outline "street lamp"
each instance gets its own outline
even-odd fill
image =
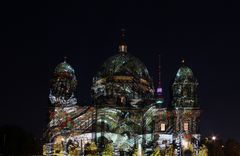
[[[212,139],[215,143],[216,137],[216,136],[212,136]]]
[[[213,156],[215,156],[215,147],[216,149],[215,144],[215,140],[217,139],[216,136],[212,136],[213,146],[214,147]]]

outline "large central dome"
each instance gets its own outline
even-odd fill
[[[119,53],[119,54],[113,56],[107,59],[100,70],[97,76],[102,78],[112,76],[131,76],[138,79],[143,79],[149,81],[150,79],[150,77],[148,71],[146,67],[139,59],[135,57],[130,54]]]
[[[123,33],[118,48],[118,54],[115,55],[109,58],[104,62],[99,71],[94,79],[93,85],[92,90],[93,88],[94,97],[98,99],[100,97],[105,97],[113,100],[107,100],[112,102],[112,104],[116,103],[116,102],[120,97],[121,101],[126,101],[126,103],[136,104],[137,103],[144,99],[148,99],[152,97],[154,89],[153,88],[153,84],[146,67],[140,60],[127,52],[127,47],[126,43],[124,39],[124,35]]]

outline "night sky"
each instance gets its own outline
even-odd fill
[[[64,56],[68,56],[68,61],[75,70],[78,81],[78,87],[76,93],[79,104],[91,104],[90,88],[92,83],[92,78],[106,59],[117,53],[117,44],[119,40],[121,28],[125,28],[128,47],[129,52],[144,62],[156,83],[157,77],[157,55],[162,54],[162,75],[165,98],[169,103],[169,88],[180,65],[181,58],[185,58],[187,64],[193,71],[199,82],[199,99],[202,110],[201,123],[201,132],[204,136],[215,134],[222,139],[234,138],[240,141],[240,119],[239,84],[240,76],[239,72],[240,62],[240,33],[239,16],[237,5],[232,1],[184,1],[174,0],[153,2],[149,1],[142,2],[133,0],[125,1],[99,1],[74,2],[68,1],[63,2],[59,1],[13,1],[2,4],[1,14],[0,47],[2,72],[1,77],[2,81],[1,86],[2,95],[0,113],[0,125],[9,124],[18,126],[40,137],[46,125],[49,87],[49,81],[57,64],[63,61]]]

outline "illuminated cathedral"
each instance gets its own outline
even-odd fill
[[[142,156],[149,155],[156,156],[161,155],[182,156],[187,151],[195,155],[199,155],[200,143],[199,125],[200,111],[198,100],[197,91],[198,83],[191,69],[182,61],[171,88],[172,95],[170,104],[164,104],[164,96],[161,81],[161,65],[158,66],[159,80],[157,86],[154,87],[152,78],[143,62],[129,53],[125,39],[125,33],[122,32],[121,37],[116,54],[107,59],[93,78],[93,83],[91,88],[93,103],[87,106],[79,106],[74,94],[77,84],[77,82],[74,69],[66,60],[58,65],[55,69],[50,82],[50,90],[49,97],[50,101],[49,112],[49,122],[46,130],[44,134],[45,142],[43,146],[43,155],[83,155],[126,156],[131,155]]]

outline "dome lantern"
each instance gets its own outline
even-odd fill
[[[120,41],[118,47],[118,52],[123,53],[127,53],[127,45],[125,39],[125,29],[122,29],[121,32],[121,36]]]

